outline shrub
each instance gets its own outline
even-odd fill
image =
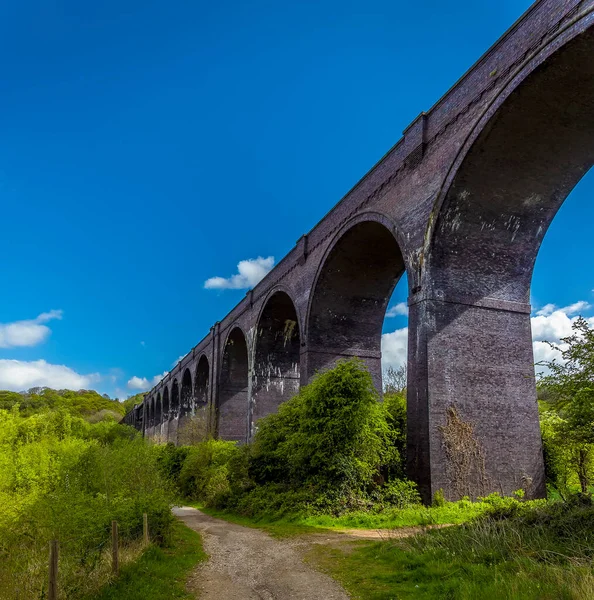
[[[60,544],[60,578],[61,594],[65,597],[79,597],[83,588],[87,590],[104,563],[101,558],[109,545],[111,521],[117,520],[123,546],[142,537],[143,513],[148,513],[151,538],[156,541],[167,541],[172,521],[170,494],[157,466],[158,450],[139,437],[135,431],[108,418],[92,424],[62,407],[25,417],[17,405],[9,411],[0,411],[0,596],[7,597],[37,598],[45,583],[48,541],[56,538]]]
[[[394,453],[393,440],[386,418],[386,410],[380,404],[369,373],[361,362],[355,359],[340,362],[332,369],[319,374],[293,398],[282,404],[278,412],[261,420],[249,461],[249,473],[257,483],[281,483],[361,492],[372,486],[381,466],[399,459]]]
[[[185,496],[198,499],[210,505],[216,504],[218,500],[228,495],[231,491],[230,466],[234,458],[241,452],[234,442],[210,439],[188,449],[187,456],[180,471],[178,480],[181,493]]]
[[[414,482],[406,480],[393,480],[385,485],[382,489],[383,501],[397,508],[406,508],[410,506],[421,504],[421,498],[416,485]]]
[[[405,404],[403,395],[394,394],[383,404],[379,402],[371,377],[361,361],[355,359],[340,362],[332,369],[319,374],[294,397],[280,405],[278,412],[261,419],[258,424],[258,431],[252,444],[240,448],[229,442],[209,440],[184,450],[167,449],[162,451],[161,464],[168,477],[177,479],[178,488],[183,495],[222,508],[227,508],[248,516],[267,515],[284,515],[297,512],[339,514],[347,510],[369,510],[375,503],[405,506],[418,502],[418,494],[413,483],[396,479],[402,472],[402,454],[405,426]],[[179,475],[174,476],[182,452],[186,453]]]

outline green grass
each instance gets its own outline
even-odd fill
[[[305,534],[316,533],[322,533],[332,528],[319,525],[306,525],[301,523],[297,516],[296,520],[286,519],[274,519],[265,517],[255,518],[247,517],[226,511],[207,507],[200,503],[188,503],[192,506],[211,516],[225,520],[242,526],[260,529],[268,533],[273,537],[281,539]]]
[[[243,525],[261,528],[278,537],[319,532],[348,527],[409,526],[445,522],[454,523],[470,519],[466,524],[425,532],[409,538],[380,541],[358,540],[333,541],[327,545],[313,543],[305,559],[338,580],[355,599],[369,600],[579,600],[594,598],[594,507],[593,502],[570,503],[538,501],[519,503],[506,499],[493,498],[487,502],[472,504],[464,501],[433,508],[414,508],[382,513],[353,513],[337,517],[323,516],[273,520],[248,518],[200,507],[210,514]],[[489,510],[491,515],[475,519]]]
[[[457,502],[447,503],[443,506],[434,507],[416,506],[400,509],[389,509],[379,512],[349,512],[337,517],[328,515],[317,515],[300,517],[298,522],[302,525],[313,527],[340,528],[387,529],[394,529],[413,526],[423,526],[435,524],[458,524],[467,522],[479,516],[491,508],[489,503],[461,501]]]
[[[278,537],[285,537],[307,533],[315,533],[321,531],[351,529],[396,529],[405,527],[422,526],[441,524],[459,524],[468,522],[482,515],[493,508],[494,504],[511,501],[507,499],[495,498],[484,502],[472,502],[465,500],[457,502],[446,502],[443,506],[431,507],[417,505],[401,509],[391,508],[380,511],[351,511],[338,516],[320,514],[316,515],[294,514],[277,518],[267,515],[248,517],[228,511],[210,508],[198,503],[192,503],[191,505],[212,516],[224,519],[244,526],[260,528]]]
[[[360,541],[341,548],[315,545],[309,553],[308,560],[341,582],[354,598],[369,600],[415,599],[424,600],[582,600],[594,598],[594,575],[592,559],[594,555],[594,509],[581,507],[575,508],[541,506],[508,520],[485,519],[463,526],[434,531],[406,539],[378,542]]]
[[[150,546],[137,561],[122,568],[119,577],[110,584],[101,589],[99,593],[89,596],[86,600],[194,600],[194,596],[186,592],[185,586],[186,580],[193,568],[207,557],[203,550],[199,535],[182,524],[176,522],[173,526],[172,539],[167,547]]]

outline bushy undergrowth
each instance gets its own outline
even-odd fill
[[[420,503],[414,483],[402,480],[404,457],[405,431],[405,406],[402,394],[391,394],[380,404],[369,373],[359,360],[338,362],[335,368],[318,375],[311,384],[302,388],[298,394],[280,406],[278,412],[259,421],[256,435],[252,444],[240,448],[231,442],[208,440],[190,448],[162,447],[159,462],[163,472],[184,497],[246,516],[282,517],[291,514],[340,514],[350,510],[369,510],[374,507],[402,507]]]
[[[590,498],[583,496],[575,496],[568,502],[500,502],[479,519],[461,526],[407,539],[397,543],[396,548],[410,552],[427,565],[436,567],[449,563],[450,568],[466,567],[466,576],[443,581],[438,588],[442,598],[572,598],[579,599],[593,597],[594,589],[593,561],[594,557],[594,507]]]
[[[572,498],[571,502],[548,501],[521,502],[493,495],[479,503],[468,503],[483,508],[483,514],[466,524],[423,532],[411,537],[386,537],[381,541],[360,541],[345,547],[316,544],[307,558],[339,580],[355,599],[374,600],[390,600],[394,598],[412,598],[423,600],[581,600],[594,597],[594,580],[592,540],[594,536],[594,507],[588,498]],[[441,511],[449,507],[447,503],[431,510]]]
[[[74,416],[64,407],[24,416],[16,404],[10,411],[0,410],[0,599],[23,598],[32,599],[45,597],[49,540],[58,539],[60,546],[60,586],[63,597],[78,598],[91,587],[101,583],[95,576],[101,566],[110,543],[111,520],[117,520],[122,544],[131,543],[142,535],[142,514],[147,512],[153,539],[167,538],[172,518],[170,512],[170,496],[157,467],[157,450],[144,442],[133,429],[120,425],[111,418],[92,424],[80,417]]]

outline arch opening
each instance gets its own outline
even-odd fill
[[[179,389],[177,379],[174,379],[172,383],[171,390],[171,415],[173,419],[179,417],[180,405]]]
[[[162,399],[162,404],[163,420],[164,422],[169,420],[170,416],[169,397],[168,390],[166,387],[163,392]]]
[[[415,350],[421,363],[427,366],[426,378],[409,396],[409,416],[424,422],[409,442],[409,474],[416,478],[425,499],[442,487],[448,499],[482,495],[496,490],[506,495],[521,487],[530,498],[545,495],[544,471],[536,396],[530,316],[530,290],[535,263],[543,238],[561,205],[594,162],[594,28],[578,34],[563,45],[555,43],[553,55],[539,54],[540,65],[529,64],[513,81],[514,88],[503,93],[479,123],[447,184],[441,205],[436,207],[437,221],[425,259],[422,280],[424,299],[414,306],[413,318],[420,330]],[[455,472],[444,451],[440,428],[447,425],[449,411],[453,405],[459,418],[471,424],[485,458],[470,467],[462,480]]]
[[[297,314],[292,299],[284,292],[280,291],[273,294],[268,300],[260,316],[256,336],[249,432],[250,437],[255,434],[258,419],[276,411],[280,403],[296,394],[299,390],[300,376],[300,332]]]
[[[378,392],[382,390],[381,341],[382,328],[389,300],[397,283],[405,272],[405,265],[401,250],[393,233],[384,225],[377,221],[368,220],[356,224],[346,231],[334,245],[323,264],[314,287],[308,320],[308,339],[307,374],[309,379],[317,371],[328,367],[338,359],[343,358],[359,357],[367,364]]]
[[[207,404],[208,400],[209,386],[209,365],[208,360],[205,355],[202,355],[198,362],[195,375],[195,389],[194,391],[195,401],[198,407]]]
[[[588,30],[569,42],[528,75],[504,101],[480,132],[465,156],[449,187],[441,209],[428,260],[431,277],[426,283],[446,296],[455,293],[472,301],[488,298],[529,304],[530,300],[530,285],[536,257],[545,233],[562,203],[594,163],[594,63],[591,59],[594,49],[594,30]]]
[[[408,279],[406,271],[398,281],[390,298],[384,319],[381,340],[383,392],[404,394],[406,390],[408,337]]]
[[[192,389],[192,377],[189,369],[186,369],[183,374],[181,389],[181,396],[180,417],[186,416],[192,412],[194,408]]]
[[[242,330],[236,327],[232,330],[227,339],[223,353],[219,401],[219,435],[220,439],[246,442],[247,436],[249,377],[249,368],[247,343]]]
[[[161,398],[160,392],[156,397],[155,402],[155,423],[156,425],[160,425],[163,421],[163,414]]]

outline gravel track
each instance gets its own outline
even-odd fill
[[[201,600],[348,600],[349,596],[339,584],[328,576],[316,571],[304,563],[294,544],[273,538],[258,529],[248,528],[211,517],[193,508],[187,507],[176,507],[172,512],[189,527],[202,535],[204,547],[209,556],[208,561],[202,564],[193,572],[188,583],[189,590],[198,592]]]

